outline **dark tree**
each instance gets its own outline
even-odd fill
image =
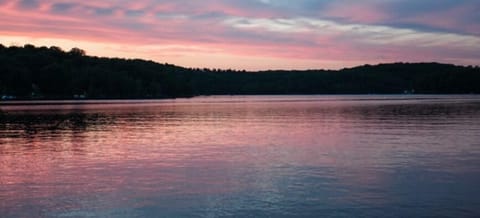
[[[69,54],[76,56],[85,56],[86,54],[87,53],[83,50],[78,48],[72,48],[69,52]]]
[[[467,67],[435,63],[398,63],[374,65],[367,65],[335,71],[321,70],[291,71],[270,71],[254,72],[214,69],[184,68],[169,64],[161,64],[150,61],[134,59],[103,58],[87,56],[82,49],[74,48],[67,52],[58,47],[36,47],[32,45],[6,47],[0,44],[0,96],[15,96],[19,98],[47,98],[51,99],[66,98],[162,98],[185,97],[197,95],[234,94],[376,94],[427,93],[443,94],[454,93],[480,93],[480,70],[478,66]]]

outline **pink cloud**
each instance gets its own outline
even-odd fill
[[[315,63],[321,63],[314,68],[339,68],[359,63],[372,63],[396,61],[435,61],[467,64],[478,63],[480,56],[473,51],[479,47],[468,46],[480,40],[474,36],[469,37],[458,34],[433,33],[375,25],[391,18],[380,7],[373,4],[334,4],[327,7],[322,16],[343,20],[341,22],[316,18],[283,14],[274,8],[239,7],[225,1],[188,1],[183,4],[170,1],[105,1],[97,2],[63,1],[57,0],[40,3],[34,7],[26,9],[18,6],[18,2],[11,2],[0,5],[0,36],[28,37],[32,39],[66,39],[91,43],[93,50],[87,53],[102,56],[122,56],[129,55],[163,62],[167,60],[180,65],[204,67],[225,67],[225,63],[231,64],[230,68],[245,68],[247,62],[254,59],[265,60],[265,64],[255,64],[260,69],[285,67],[285,59],[296,68],[312,68]],[[425,16],[421,18],[413,18],[418,24],[453,26],[459,23],[436,24],[434,17]],[[459,8],[448,15],[458,17],[468,9]],[[235,59],[243,59],[243,63],[237,65]],[[212,60],[211,58],[221,59],[224,63]],[[205,61],[204,66],[200,66],[199,60]],[[473,24],[469,28],[475,29],[478,25]],[[104,48],[116,47],[106,52]],[[452,41],[457,46],[450,46]],[[423,47],[415,43],[423,43]]]

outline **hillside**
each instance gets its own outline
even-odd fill
[[[434,63],[404,63],[382,64],[373,66],[367,65],[353,68],[338,70],[274,71],[251,72],[227,70],[194,69],[136,59],[103,58],[88,56],[80,48],[66,52],[57,47],[35,47],[31,45],[6,47],[0,44],[0,94],[3,98],[32,99],[108,98],[168,98],[201,95],[246,94],[398,94],[408,92],[431,94],[447,94],[480,93],[480,68]]]

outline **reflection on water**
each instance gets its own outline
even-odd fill
[[[423,216],[480,217],[480,99],[476,96],[259,96],[239,97],[205,97],[189,99],[154,101],[115,101],[59,102],[13,102],[0,104],[0,217],[83,217],[87,216],[120,217],[196,216],[307,217],[331,216],[400,217]]]

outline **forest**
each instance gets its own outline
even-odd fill
[[[65,51],[58,47],[37,47],[28,44],[23,46],[5,46],[0,43],[0,95],[3,100],[14,99],[67,99],[86,98],[90,99],[163,98],[189,97],[200,95],[242,95],[265,94],[471,94],[480,93],[480,68],[476,66],[461,66],[437,63],[394,63],[374,65],[366,65],[338,70],[276,70],[252,72],[248,71],[188,68],[167,64],[162,64],[147,60],[111,58],[88,56],[84,50],[77,48]]]

